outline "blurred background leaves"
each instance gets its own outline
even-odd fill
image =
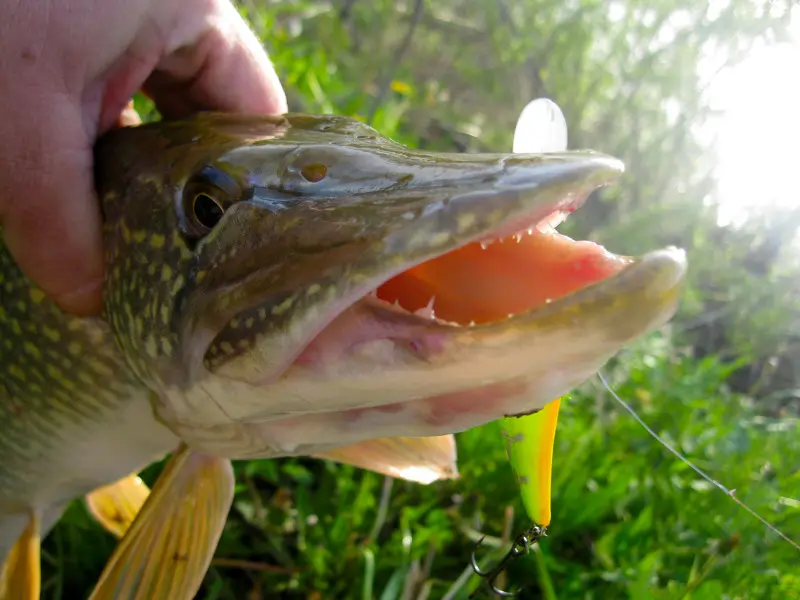
[[[621,184],[599,194],[560,228],[568,235],[599,241],[614,251],[635,254],[672,243],[689,249],[692,280],[675,323],[618,356],[606,372],[615,387],[663,437],[794,539],[800,539],[799,311],[800,273],[796,239],[800,206],[753,213],[743,223],[720,225],[714,138],[703,134],[718,116],[708,97],[709,76],[744,59],[757,44],[786,41],[790,25],[790,3],[777,0],[613,0],[393,0],[282,1],[240,0],[237,5],[270,51],[295,111],[345,114],[368,122],[385,134],[410,146],[449,151],[510,151],[515,120],[523,106],[537,95],[553,98],[566,113],[572,148],[587,147],[619,156],[629,169]],[[422,487],[323,461],[293,459],[239,463],[235,506],[200,598],[419,599],[464,598],[480,583],[467,568],[475,540],[488,535],[478,555],[482,565],[498,559],[514,535],[528,526],[495,423],[458,435],[461,479]],[[657,444],[593,380],[562,405],[554,464],[552,528],[538,551],[513,564],[500,584],[512,588],[528,584],[522,598],[720,599],[800,598],[799,554]],[[45,543],[45,598],[85,598],[113,547],[113,540],[89,519],[82,504],[76,502]],[[143,475],[151,483],[161,467],[155,464]]]

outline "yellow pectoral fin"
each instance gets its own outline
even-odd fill
[[[93,516],[106,530],[117,538],[122,538],[142,508],[150,493],[148,486],[136,475],[131,475],[114,483],[97,489],[86,495],[85,499],[88,509]]]
[[[317,458],[327,459],[380,473],[386,475],[425,484],[442,479],[458,478],[457,461],[457,453],[454,435],[440,436],[417,438],[403,437],[375,439],[344,447],[316,455]]]
[[[122,539],[103,572],[90,600],[192,600],[198,591],[213,556],[233,499],[234,477],[230,461],[197,454],[182,446],[171,458],[135,520]]]
[[[20,537],[12,548],[0,573],[0,600],[39,600],[41,590],[40,555],[40,516],[36,513],[32,513],[28,524]]]
[[[519,417],[507,417],[501,420],[501,431],[506,440],[507,451],[511,465],[519,481],[523,504],[529,517],[537,524],[546,527],[551,523],[551,487],[553,450],[561,399],[557,399],[536,413]]]

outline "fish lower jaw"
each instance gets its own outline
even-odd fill
[[[228,404],[225,411],[240,410],[239,414],[226,414],[233,420],[200,427],[187,422],[180,436],[198,450],[232,459],[258,459],[297,455],[308,456],[370,439],[393,437],[426,437],[461,432],[508,415],[536,410],[573,389],[591,376],[607,357],[585,361],[582,357],[568,357],[561,368],[551,361],[542,362],[539,367],[529,368],[529,358],[521,352],[511,363],[498,356],[474,368],[460,363],[421,371],[408,372],[404,369],[387,369],[369,375],[345,374],[342,363],[323,370],[293,367],[293,377],[262,389],[244,386],[232,381],[217,380],[204,384],[203,395],[237,398],[236,408]]]
[[[262,386],[229,377],[210,376],[204,381],[182,416],[198,420],[200,403],[211,399],[225,410],[201,425],[213,427],[218,434],[231,427],[231,432],[223,436],[232,455],[249,457],[304,453],[314,448],[380,437],[441,435],[461,431],[507,416],[533,411],[577,387],[629,342],[665,323],[675,311],[686,266],[681,251],[665,250],[647,255],[614,277],[536,311],[495,324],[462,328],[432,323],[364,299],[334,319],[278,379]]]

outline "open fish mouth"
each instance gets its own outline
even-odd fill
[[[328,273],[298,290],[245,307],[214,337],[203,359],[213,376],[255,387],[225,405],[225,413],[240,424],[255,424],[283,449],[294,449],[358,442],[366,429],[375,432],[371,437],[395,435],[436,435],[463,430],[506,415],[534,411],[580,384],[625,344],[668,321],[676,309],[686,267],[684,252],[670,247],[638,258],[615,255],[596,243],[572,240],[554,229],[596,189],[613,181],[623,169],[617,160],[594,153],[574,153],[535,159],[515,156],[527,169],[447,196],[406,212],[407,225],[397,221],[381,229],[375,243],[342,261],[332,260]],[[262,316],[282,317],[283,329],[258,327]]]

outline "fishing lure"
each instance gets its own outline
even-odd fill
[[[551,520],[551,491],[553,450],[561,398],[553,401],[540,410],[526,415],[505,417],[501,422],[501,433],[504,438],[509,462],[518,482],[525,511],[533,523],[531,527],[516,537],[511,548],[494,568],[484,572],[478,567],[474,550],[472,556],[472,568],[476,574],[486,579],[495,595],[506,597],[515,596],[520,592],[508,592],[498,588],[494,582],[511,561],[527,553],[532,545],[545,535]],[[540,98],[532,101],[522,111],[516,125],[513,144],[513,153],[542,153],[563,151],[567,149],[567,129],[566,120],[558,105],[548,99]],[[482,537],[476,548],[482,543]]]
[[[551,519],[551,489],[553,449],[561,399],[556,399],[539,411],[527,415],[507,417],[501,420],[501,432],[505,440],[508,458],[518,481],[524,508],[528,516],[533,522],[531,527],[516,537],[511,548],[494,568],[484,572],[478,567],[474,550],[472,556],[472,569],[478,575],[486,579],[495,595],[506,597],[516,596],[519,592],[507,592],[497,587],[495,580],[511,561],[526,554],[537,541],[545,535]],[[476,546],[480,546],[483,537]],[[471,597],[477,595],[477,589]]]

